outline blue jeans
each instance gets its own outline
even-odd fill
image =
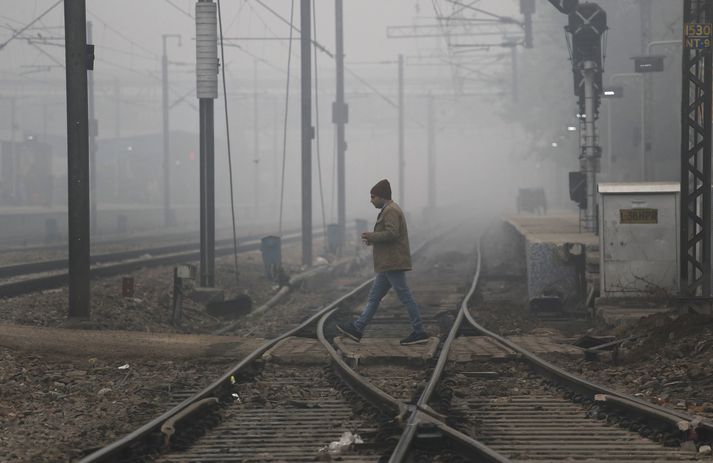
[[[424,328],[421,320],[419,307],[415,302],[407,285],[405,275],[405,271],[396,270],[377,273],[369,294],[367,305],[358,319],[353,322],[354,326],[359,332],[363,332],[366,326],[375,314],[379,306],[380,302],[392,286],[401,303],[405,305],[414,331],[418,333],[424,333]]]

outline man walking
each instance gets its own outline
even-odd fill
[[[370,291],[367,304],[361,315],[354,321],[346,325],[337,324],[338,330],[358,343],[365,328],[376,312],[382,299],[392,287],[395,291],[399,300],[406,307],[413,330],[411,334],[400,341],[400,345],[410,345],[428,342],[429,337],[424,330],[420,315],[420,308],[414,301],[405,279],[405,272],[411,269],[411,259],[406,221],[402,210],[391,198],[391,188],[388,180],[384,179],[377,183],[371,190],[371,202],[376,208],[380,209],[373,232],[364,232],[361,237],[365,244],[373,246],[373,259],[376,276]]]

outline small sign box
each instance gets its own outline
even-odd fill
[[[620,209],[620,224],[658,224],[658,209],[648,208],[634,208],[632,209]]]
[[[686,23],[684,26],[684,47],[688,49],[709,49],[713,43],[713,24],[709,23],[700,24],[698,23]]]

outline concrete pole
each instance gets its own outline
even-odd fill
[[[95,110],[95,98],[93,70],[88,70],[87,75],[88,94],[89,146],[90,180],[90,215],[91,219],[90,232],[93,235],[98,232],[98,218],[97,211],[98,207],[96,190],[97,186],[97,179],[96,160],[97,146],[96,137],[98,134],[98,125]],[[87,43],[92,43],[92,22],[87,20],[86,27]]]
[[[314,134],[311,118],[311,25],[311,0],[301,0],[301,122],[302,194],[302,264],[306,266],[312,266],[312,194],[311,190],[312,176],[312,166],[311,157],[312,141]]]
[[[90,260],[90,233],[89,150],[87,70],[88,66],[86,40],[86,5],[84,0],[64,1],[67,119],[68,179],[69,291],[69,317],[90,318],[90,287],[89,282]]]
[[[344,54],[343,31],[343,0],[335,0],[336,48],[336,100],[333,117],[337,130],[337,160],[338,206],[339,248],[341,248],[345,240],[346,218],[345,166],[345,152],[347,148],[345,138],[345,125],[348,121],[348,109],[345,103],[344,86]]]
[[[401,207],[404,211],[406,209],[405,192],[405,174],[404,176],[405,164],[404,137],[404,59],[402,54],[399,54],[398,59],[398,163],[399,195],[398,200]]]

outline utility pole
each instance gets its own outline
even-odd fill
[[[312,178],[311,171],[312,167],[311,156],[312,141],[314,134],[311,117],[311,0],[301,0],[301,113],[301,145],[302,175],[302,264],[306,266],[312,266],[312,199],[311,188]]]
[[[345,240],[346,218],[345,168],[345,152],[347,148],[345,140],[345,125],[348,121],[348,107],[345,102],[344,87],[344,55],[343,32],[343,0],[335,0],[336,48],[336,100],[333,110],[333,121],[337,127],[337,172],[338,194],[338,205],[339,249],[341,249]]]
[[[254,214],[254,218],[257,219],[259,211],[259,198],[260,188],[259,175],[260,171],[259,166],[260,161],[259,136],[259,119],[258,106],[259,102],[258,93],[258,61],[254,59],[254,82],[253,105],[253,123],[254,127],[253,134],[253,139],[254,157],[253,161],[254,165],[254,189],[253,198],[254,202],[253,206]]]
[[[399,54],[398,59],[398,167],[399,189],[399,203],[404,211],[406,207],[405,194],[405,177],[404,172],[405,166],[404,143],[404,59],[402,54]]]
[[[89,181],[90,191],[90,215],[91,219],[90,232],[93,236],[98,231],[97,200],[97,196],[96,192],[97,184],[96,156],[97,150],[96,138],[98,134],[98,125],[95,112],[95,96],[93,70],[90,70],[87,74],[88,95],[89,145],[90,183]],[[86,29],[87,43],[92,43],[92,22],[87,20]]]
[[[428,122],[427,126],[428,134],[428,202],[429,216],[433,217],[436,206],[436,171],[435,126],[435,114],[434,99],[433,95],[429,92],[428,97]]]
[[[163,161],[162,165],[163,175],[163,202],[164,226],[167,227],[174,225],[175,221],[174,215],[171,209],[171,178],[170,174],[171,170],[170,139],[169,125],[168,74],[167,38],[178,38],[178,44],[181,45],[181,36],[177,34],[162,34],[162,112],[163,146]]]
[[[69,258],[69,318],[77,317],[88,318],[90,314],[90,290],[89,281],[90,259],[90,237],[89,150],[87,70],[93,68],[93,52],[86,42],[86,0],[64,1],[67,119],[68,177],[68,226]]]
[[[215,218],[214,163],[214,100],[218,95],[218,79],[217,26],[217,11],[216,4],[211,0],[199,0],[196,4],[196,51],[197,95],[199,99],[200,153],[200,279],[201,287],[215,287]]]

